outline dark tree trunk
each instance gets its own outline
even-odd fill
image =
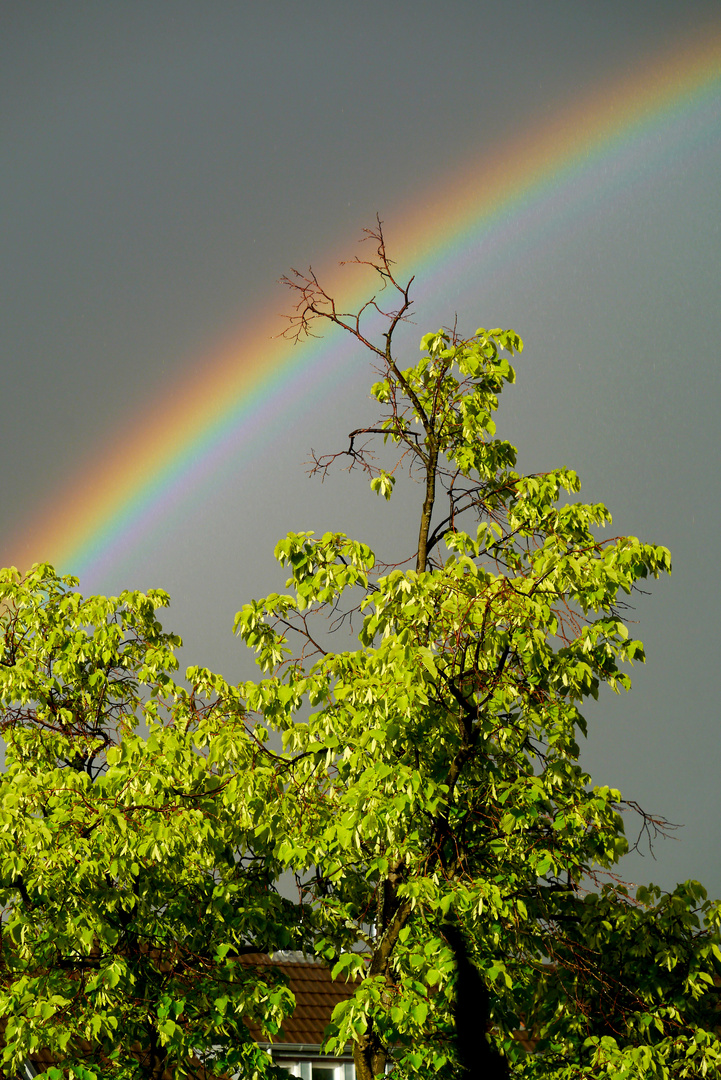
[[[486,1035],[490,1019],[490,1001],[488,991],[475,965],[470,961],[466,944],[462,934],[453,926],[444,926],[443,932],[454,953],[457,969],[455,1016],[456,1032],[456,1045],[459,1061],[465,1071],[465,1080],[508,1080],[509,1074],[506,1061],[489,1043]]]

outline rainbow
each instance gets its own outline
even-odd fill
[[[410,208],[391,213],[393,250],[416,273],[418,300],[451,270],[472,262],[476,267],[514,249],[509,237],[523,235],[523,243],[538,242],[569,213],[569,190],[574,192],[576,212],[583,213],[583,197],[608,185],[628,183],[634,171],[653,169],[659,130],[669,125],[677,142],[706,136],[721,117],[721,32],[716,28],[645,61],[631,77],[598,87],[593,93],[538,125],[453,170],[454,179]],[[198,362],[192,375],[165,401],[155,401],[123,426],[29,522],[3,544],[2,563],[24,568],[41,559],[78,575],[96,574],[165,514],[209,479],[225,460],[266,441],[284,415],[303,408],[321,381],[334,378],[340,346],[337,336],[295,347],[276,337],[280,323],[275,312],[268,309]],[[323,281],[332,292],[340,288],[341,279],[332,274]],[[351,305],[364,295],[357,286]]]

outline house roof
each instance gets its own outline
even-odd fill
[[[272,956],[261,953],[244,954],[240,959],[244,967],[257,969],[271,967],[283,973],[296,1000],[294,1015],[284,1021],[283,1029],[273,1040],[273,1047],[280,1052],[284,1047],[318,1051],[335,1005],[351,996],[358,981],[333,980],[328,967],[299,953],[277,953]],[[31,1072],[43,1072],[55,1063],[54,1056],[46,1050],[39,1050],[29,1055],[28,1062],[32,1067]],[[248,1024],[252,1036],[264,1045],[268,1045],[253,1024]],[[0,1047],[3,1042],[5,1019],[0,1017]],[[7,1080],[5,1074],[0,1071],[0,1080]]]
[[[323,1042],[324,1033],[336,1004],[349,998],[356,988],[357,981],[333,980],[329,968],[313,960],[295,958],[297,954],[276,954],[277,958],[259,953],[242,956],[243,966],[256,967],[270,966],[279,970],[287,977],[289,987],[296,1000],[296,1008],[293,1015],[284,1021],[282,1031],[274,1040],[274,1045],[285,1044],[317,1046]]]

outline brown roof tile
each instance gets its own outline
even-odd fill
[[[265,954],[251,954],[242,957],[243,966],[252,967],[271,966],[281,971],[287,978],[290,989],[296,999],[296,1008],[293,1016],[285,1020],[281,1034],[274,1040],[275,1044],[284,1043],[308,1045],[318,1045],[323,1042],[324,1033],[336,1004],[350,997],[357,985],[357,981],[333,980],[329,968],[317,962],[306,960],[273,959]]]

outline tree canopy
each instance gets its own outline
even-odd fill
[[[348,331],[375,361],[378,422],[352,432],[346,450],[314,460],[320,472],[342,460],[367,473],[371,489],[389,500],[404,474],[419,483],[419,514],[408,549],[381,565],[366,543],[339,533],[292,533],[278,543],[275,554],[288,573],[287,592],[248,602],[238,613],[235,630],[256,654],[261,676],[235,686],[204,668],[190,667],[184,683],[175,680],[177,637],[162,630],[155,613],[168,603],[162,591],[85,599],[49,566],[4,571],[0,583],[2,729],[7,745],[0,821],[0,896],[3,909],[0,997],[6,1071],[43,1046],[74,1076],[130,1078],[235,1073],[248,1077],[273,1070],[251,1033],[275,1034],[294,1003],[280,979],[242,964],[242,954],[293,947],[314,953],[339,977],[359,979],[353,995],[335,1011],[325,1046],[331,1052],[352,1043],[358,1080],[370,1080],[391,1064],[398,1078],[462,1075],[452,1023],[457,980],[452,938],[461,935],[490,995],[491,1039],[517,1077],[702,1077],[721,1068],[717,1023],[720,907],[693,881],[667,894],[652,885],[632,893],[613,870],[628,848],[623,811],[636,809],[646,830],[663,826],[607,787],[596,786],[578,763],[583,703],[602,687],[630,690],[629,664],[644,660],[643,645],[629,634],[628,604],[639,581],[671,571],[669,550],[631,537],[599,538],[612,521],[606,506],[576,501],[580,480],[570,468],[523,475],[513,445],[497,436],[493,418],[523,343],[513,330],[480,328],[465,337],[456,328],[425,334],[415,363],[396,355],[397,330],[411,308],[411,283],[398,282],[379,226],[367,234],[380,289],[359,311],[344,313],[311,271],[286,278],[297,300],[288,331],[297,338],[327,321]],[[283,873],[295,875],[298,901],[287,900],[279,886]],[[533,1038],[533,1054],[514,1036],[521,1027]],[[384,442],[383,458],[371,455],[373,439]]]

